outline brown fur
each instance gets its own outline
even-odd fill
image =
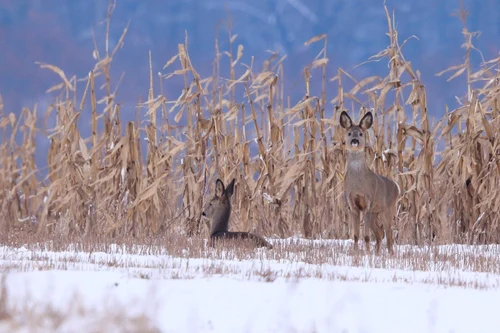
[[[209,201],[202,214],[204,216],[212,220],[212,224],[210,236],[211,240],[211,244],[213,247],[216,240],[223,239],[240,240],[247,239],[254,243],[257,247],[266,247],[272,250],[272,245],[263,238],[252,233],[246,232],[232,232],[228,231],[229,227],[228,227],[231,210],[231,206],[230,199],[233,193],[235,180],[233,179],[229,185],[225,189],[223,182],[219,179],[216,180],[216,189],[214,197]]]
[[[396,205],[400,191],[398,185],[393,181],[370,170],[365,159],[366,131],[371,127],[373,120],[371,112],[366,113],[358,125],[354,125],[351,119],[347,113],[343,111],[340,117],[340,123],[342,127],[346,129],[345,142],[348,153],[345,177],[344,181],[345,197],[349,206],[350,210],[349,214],[354,228],[354,239],[355,247],[357,250],[360,228],[360,214],[363,213],[364,223],[364,236],[367,250],[370,249],[369,243],[370,239],[369,234],[370,229],[374,232],[376,239],[376,253],[379,254],[381,240],[385,231],[389,253],[393,255],[393,238],[391,226],[394,217],[396,213]],[[383,227],[376,223],[381,218]]]

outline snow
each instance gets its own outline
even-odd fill
[[[343,332],[389,333],[394,332],[497,332],[500,325],[500,275],[493,273],[462,270],[440,272],[432,268],[426,271],[389,268],[375,268],[365,265],[357,267],[263,259],[264,253],[246,260],[203,258],[181,258],[162,253],[155,255],[140,255],[116,249],[106,253],[32,251],[25,248],[0,247],[0,266],[7,272],[5,285],[8,296],[8,306],[15,308],[51,308],[66,313],[64,320],[46,332],[99,332],[106,325],[102,332],[126,332],[122,319],[112,321],[119,314],[123,316],[145,316],[156,330],[150,332]],[[12,318],[18,324],[17,331],[10,326],[8,332],[28,332],[24,324],[28,316],[21,311],[21,316]],[[442,247],[442,251],[456,251],[456,248]],[[471,247],[472,251],[480,256],[481,252]],[[372,256],[367,256],[366,261],[377,259]],[[6,331],[0,320],[0,331]],[[270,272],[267,277],[261,272]]]

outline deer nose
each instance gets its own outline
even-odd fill
[[[351,145],[356,146],[360,145],[359,144],[359,140],[357,139],[352,139],[351,141]]]

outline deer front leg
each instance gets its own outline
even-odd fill
[[[394,254],[393,247],[393,240],[392,225],[392,221],[396,214],[396,207],[394,206],[395,207],[390,209],[384,214],[383,219],[384,217],[383,225],[385,232],[387,241],[387,245],[390,256]]]
[[[356,208],[352,209],[351,207],[351,210],[349,214],[351,220],[351,224],[353,227],[354,247],[356,251],[360,248],[358,248],[358,243],[360,231],[360,212]]]
[[[378,232],[376,223],[378,215],[377,213],[367,212],[365,212],[364,221],[364,230],[365,242],[367,251],[370,251],[370,231],[373,231],[375,235],[376,241],[376,252],[378,255],[380,248],[381,238],[381,234]]]
[[[353,228],[354,248],[357,252],[358,248],[358,243],[360,231],[360,212],[358,208],[354,203],[352,199],[351,195],[346,192],[344,192],[344,198],[346,203],[349,208],[349,210],[348,215],[350,220],[350,224]]]
[[[368,218],[370,221],[369,227],[373,232],[375,234],[376,244],[375,251],[377,255],[378,255],[380,251],[381,241],[383,237],[383,230],[378,224],[378,213],[370,213],[366,215],[370,216]],[[364,231],[368,233],[369,233],[369,230]]]

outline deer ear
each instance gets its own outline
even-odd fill
[[[219,179],[217,179],[216,182],[216,187],[215,192],[216,196],[220,197],[221,196],[224,194],[225,188],[223,182]]]
[[[360,127],[365,130],[368,130],[372,125],[373,121],[373,117],[371,112],[367,112],[361,120],[360,123]]]
[[[235,180],[233,177],[233,179],[229,185],[227,186],[225,191],[228,197],[231,197],[233,195],[234,189]]]
[[[350,117],[347,113],[348,112],[342,111],[341,115],[340,116],[340,125],[345,129],[347,129],[351,128],[352,124],[352,121]]]

